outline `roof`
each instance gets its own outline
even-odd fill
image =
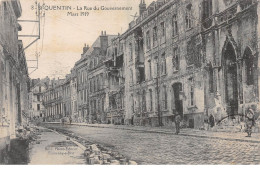
[[[88,50],[84,55],[83,53],[83,56],[87,56],[91,55],[95,48],[100,48],[100,36],[99,36]],[[110,46],[112,42],[113,39],[117,37],[117,35],[107,35],[108,39],[108,46]]]

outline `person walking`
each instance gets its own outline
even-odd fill
[[[251,137],[252,131],[252,127],[254,126],[255,122],[254,111],[252,109],[248,109],[246,116],[246,131],[248,135],[247,137]]]
[[[175,117],[175,123],[176,133],[174,133],[178,135],[180,132],[180,126],[181,118],[180,114],[177,114]]]

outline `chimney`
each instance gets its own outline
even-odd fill
[[[108,47],[108,35],[107,37],[106,32],[105,30],[103,35],[103,30],[100,37],[100,42],[101,54],[104,55],[105,55]]]
[[[88,51],[89,47],[89,45],[87,45],[87,47],[85,42],[83,49],[83,54],[84,54]]]
[[[140,0],[139,9],[139,15],[141,16],[144,11],[146,11],[146,7],[145,0]]]

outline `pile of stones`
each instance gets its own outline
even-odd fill
[[[68,138],[68,139],[72,138],[73,139],[84,146],[86,149],[84,153],[84,155],[86,158],[87,164],[92,165],[136,165],[138,164],[134,161],[128,159],[122,155],[117,152],[112,151],[109,147],[105,147],[98,144],[94,144],[85,140],[83,137],[76,135],[70,131],[59,129],[55,128],[57,129],[53,129],[53,130],[61,133],[69,137]]]
[[[120,153],[109,151],[111,150],[107,150],[95,144],[94,144],[87,146],[85,151],[84,154],[87,160],[87,163],[91,165],[137,165],[137,163],[133,161],[129,160],[122,155],[118,154]]]

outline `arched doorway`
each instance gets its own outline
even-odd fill
[[[173,104],[176,114],[180,114],[183,118],[183,101],[181,97],[180,99],[180,92],[182,92],[182,83],[174,83],[172,86],[173,92],[172,90],[173,94],[172,93],[173,100]]]
[[[234,49],[231,43],[229,42],[226,46],[223,56],[223,66],[224,70],[225,90],[225,99],[227,107],[227,112],[229,116],[233,116],[237,114],[238,110],[238,94],[237,69],[236,54]]]

